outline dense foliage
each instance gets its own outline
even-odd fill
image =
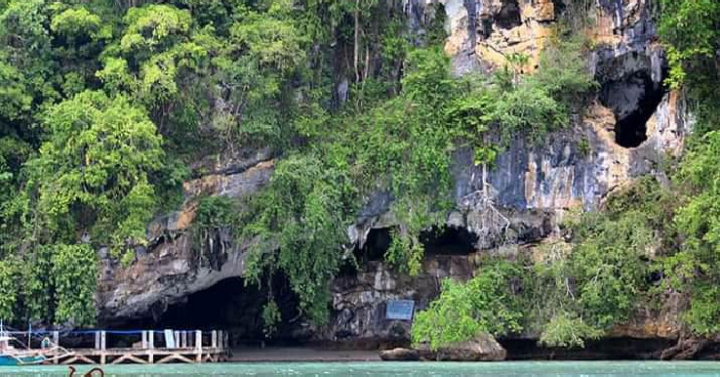
[[[442,220],[451,206],[450,164],[453,151],[459,147],[475,147],[477,163],[487,165],[512,139],[525,137],[538,142],[549,132],[567,126],[579,98],[595,87],[581,54],[581,43],[551,42],[535,76],[520,75],[527,58],[519,54],[494,79],[450,76],[448,59],[438,46],[444,41],[442,5],[435,8],[435,21],[422,36],[407,34],[405,14],[398,4],[373,1],[275,1],[263,2],[188,0],[134,2],[13,0],[0,7],[0,87],[0,219],[3,271],[9,276],[25,276],[29,283],[20,285],[20,277],[4,281],[3,318],[92,324],[92,283],[78,276],[96,274],[95,259],[80,252],[105,248],[125,266],[134,261],[134,249],[146,245],[145,227],[154,215],[179,205],[179,185],[190,175],[186,166],[207,153],[269,147],[280,157],[269,187],[242,205],[223,198],[200,198],[192,231],[199,257],[211,260],[215,249],[227,251],[219,233],[232,234],[251,249],[248,265],[249,280],[261,283],[279,271],[288,277],[305,316],[319,323],[327,317],[328,283],[343,263],[354,263],[346,232],[360,207],[376,194],[390,195],[398,224],[386,259],[400,270],[417,274],[423,254],[420,231]],[[67,268],[67,258],[76,258],[84,273]],[[66,279],[79,279],[77,289],[69,289]],[[37,274],[24,267],[23,261],[39,266]],[[276,319],[270,298],[267,319]],[[238,219],[233,208],[244,208]],[[66,306],[73,297],[79,306]]]
[[[94,323],[94,296],[97,272],[95,252],[106,248],[125,265],[134,261],[134,249],[146,245],[146,226],[155,214],[178,206],[181,182],[189,177],[189,164],[207,153],[265,145],[288,146],[295,135],[286,126],[300,103],[318,105],[315,97],[305,100],[296,94],[311,89],[306,54],[311,36],[316,34],[322,12],[296,10],[281,1],[262,4],[198,0],[162,2],[14,0],[0,3],[0,207],[0,256],[3,296],[0,307],[1,320],[23,322],[27,320],[85,325]],[[198,225],[194,229],[205,246],[213,239],[207,234],[233,223],[206,203],[201,208]],[[326,9],[331,4],[323,3],[316,6]]]
[[[520,290],[525,309],[512,313],[522,318],[522,331],[540,332],[539,344],[550,347],[583,347],[586,340],[598,338],[614,325],[621,324],[639,307],[655,308],[669,289],[682,294],[689,307],[681,316],[694,335],[711,336],[720,332],[719,252],[720,217],[717,162],[720,157],[720,99],[717,92],[720,76],[716,61],[720,45],[720,4],[715,1],[668,0],[660,2],[658,17],[659,30],[669,58],[670,68],[669,86],[682,89],[695,118],[693,135],[687,152],[679,163],[667,161],[662,175],[672,178],[661,187],[653,178],[644,178],[608,199],[600,212],[573,216],[565,223],[571,243],[556,243],[540,247],[542,259],[515,261],[525,272],[515,277],[521,280]],[[482,318],[467,310],[458,310],[449,322],[431,315],[438,309],[451,305],[461,307],[453,293],[468,290],[470,285],[444,284],[440,298],[419,315],[413,330],[423,336],[416,340],[427,341],[435,347],[451,342],[470,339],[479,331],[502,335],[497,329],[480,326]],[[484,273],[481,267],[478,277]]]
[[[720,331],[720,291],[717,287],[719,281],[720,261],[718,257],[718,227],[720,223],[718,204],[720,196],[717,186],[720,171],[716,168],[720,145],[720,95],[717,90],[720,80],[720,70],[717,65],[717,59],[720,48],[720,4],[714,1],[663,1],[660,22],[660,32],[669,53],[672,72],[671,83],[676,86],[682,86],[689,99],[695,119],[693,140],[676,173],[674,191],[678,198],[675,222],[678,234],[682,236],[682,243],[679,248],[671,249],[664,263],[665,273],[668,278],[667,285],[683,293],[690,306],[684,317],[686,322],[694,333],[705,336],[716,334]]]
[[[477,276],[467,284],[451,283],[444,284],[441,296],[426,310],[417,315],[413,329],[416,341],[428,341],[434,347],[471,338],[480,331],[496,336],[527,331],[540,334],[540,344],[552,347],[583,347],[585,339],[598,338],[613,326],[626,320],[635,308],[645,304],[654,293],[654,286],[647,283],[650,253],[656,245],[653,232],[672,219],[672,214],[662,211],[671,201],[653,179],[643,179],[634,185],[610,198],[603,212],[572,216],[566,223],[566,232],[573,242],[569,244],[560,242],[545,245],[536,251],[537,257],[533,259],[521,258],[515,261],[495,260],[487,267],[480,267]],[[486,312],[458,310],[461,306],[454,292],[463,292],[467,306],[477,297],[487,297],[478,307],[485,308]],[[441,308],[446,308],[453,315],[434,315]],[[506,323],[496,317],[512,318],[511,325],[496,327]],[[499,268],[506,272],[502,277],[493,276],[493,271]],[[481,288],[476,280],[494,282]],[[507,292],[512,284],[515,290]]]
[[[412,330],[412,338],[415,343],[428,342],[432,349],[436,349],[446,344],[467,340],[482,332],[498,336],[521,331],[522,303],[513,288],[513,279],[521,275],[522,271],[518,265],[504,260],[486,261],[476,277],[465,283],[460,283],[447,279],[442,282],[442,292],[439,298],[431,303],[427,309],[418,313],[415,318]]]
[[[226,252],[227,234],[248,248],[247,275],[252,283],[268,284],[277,273],[287,277],[304,316],[318,324],[328,318],[329,283],[343,265],[355,263],[347,231],[365,204],[379,197],[390,197],[390,212],[397,222],[385,260],[403,273],[418,273],[425,250],[419,233],[444,221],[454,202],[450,169],[453,155],[459,148],[473,148],[476,164],[490,170],[496,155],[514,141],[542,142],[548,133],[568,127],[597,87],[587,66],[589,45],[572,34],[585,25],[590,1],[568,3],[569,29],[561,29],[549,41],[533,74],[524,74],[529,57],[514,53],[492,76],[453,76],[441,45],[445,38],[442,5],[433,9],[436,21],[423,25],[425,33],[410,34],[401,4],[371,0],[271,0],[262,2],[234,0],[105,1],[101,0],[0,0],[0,320],[93,325],[98,249],[125,266],[135,261],[134,249],[146,246],[146,226],[153,216],[175,209],[182,201],[180,184],[194,173],[188,168],[209,154],[269,148],[277,159],[270,185],[241,203],[225,197],[195,197],[196,218],[191,230],[198,256],[212,263],[216,252]],[[637,305],[668,287],[685,294],[691,304],[684,318],[695,333],[706,335],[720,332],[719,203],[720,120],[717,60],[720,5],[714,0],[661,0],[656,21],[671,64],[670,85],[685,90],[697,120],[689,151],[664,188],[648,178],[608,200],[601,213],[574,217],[564,226],[569,243],[544,245],[542,259],[487,260],[477,276],[465,284],[445,281],[441,298],[418,316],[412,337],[435,348],[485,332],[496,335],[535,330],[544,346],[580,347],[629,317]],[[263,314],[268,336],[276,331],[282,318],[271,292]],[[647,276],[661,274],[660,283]]]

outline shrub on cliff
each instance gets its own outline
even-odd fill
[[[448,279],[444,280],[439,298],[431,303],[427,309],[416,313],[412,329],[412,339],[415,344],[428,343],[433,350],[454,343],[470,340],[480,333],[488,333],[494,336],[500,336],[521,331],[522,306],[518,296],[513,289],[514,280],[522,274],[519,265],[503,260],[488,260],[478,271],[477,276],[466,283],[459,283]]]

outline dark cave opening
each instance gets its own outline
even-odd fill
[[[220,281],[209,288],[189,295],[181,302],[169,305],[165,311],[157,318],[146,318],[123,327],[186,330],[229,330],[231,345],[236,346],[242,344],[258,344],[264,340],[262,313],[264,306],[268,299],[268,283],[259,286],[254,284],[246,285],[244,278],[232,277]],[[296,332],[299,321],[297,296],[290,288],[288,280],[284,275],[278,273],[272,280],[273,296],[280,310],[282,319],[272,343],[287,344],[295,344],[297,340]]]
[[[617,120],[614,128],[616,144],[626,148],[632,148],[640,146],[647,138],[647,122],[656,111],[666,92],[661,82],[653,81],[650,72],[646,70],[638,70],[632,74],[619,80],[613,80],[603,83],[600,95],[600,100],[603,105],[612,109]]]
[[[420,234],[420,240],[425,247],[426,255],[467,255],[476,251],[475,243],[479,239],[465,228],[455,227],[444,226],[440,227],[434,227]]]
[[[391,243],[392,239],[391,229],[387,228],[381,228],[379,229],[371,229],[368,235],[364,246],[362,249],[362,261],[382,261]]]
[[[444,226],[434,227],[421,233],[419,239],[424,246],[426,255],[467,255],[476,251],[475,243],[478,241],[477,237],[465,228]],[[392,242],[392,231],[389,227],[388,228],[372,229],[368,234],[366,242],[361,250],[356,250],[356,255],[361,263],[371,261],[382,261]]]
[[[522,24],[521,14],[519,5],[517,0],[505,0],[502,2],[502,6],[499,12],[495,15],[495,20],[498,26],[503,29],[511,29],[518,26]]]

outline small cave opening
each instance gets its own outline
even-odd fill
[[[424,245],[426,255],[468,255],[477,251],[475,245],[478,240],[477,236],[473,234],[464,228],[447,226],[436,226],[422,232],[419,237],[419,241]],[[356,249],[355,252],[359,261],[366,262],[383,261],[386,253],[390,246],[393,237],[391,228],[383,228],[379,229],[372,229],[368,234],[366,242],[362,249]]]
[[[503,0],[502,5],[499,12],[495,16],[495,21],[500,28],[505,29],[511,29],[515,27],[520,26],[522,23],[520,8],[517,0]]]
[[[475,245],[478,240],[477,236],[468,231],[466,228],[446,226],[434,227],[420,234],[420,240],[425,247],[425,251],[426,255],[468,255],[476,251]]]
[[[275,336],[270,340],[266,339],[263,332],[264,326],[262,315],[264,306],[268,299],[268,283],[261,286],[254,284],[246,285],[244,279],[239,277],[226,278],[206,289],[188,295],[183,301],[170,305],[158,317],[150,317],[128,323],[122,327],[129,328],[146,328],[184,330],[224,330],[229,332],[231,346],[259,345],[263,342],[271,344],[290,345],[301,343],[303,339],[297,335],[300,326],[297,295],[290,288],[288,278],[278,272],[272,279],[273,297],[279,308],[282,318]]]
[[[600,100],[603,105],[612,109],[616,119],[614,129],[616,144],[626,148],[634,148],[640,146],[647,138],[647,123],[656,111],[666,92],[661,82],[653,81],[650,72],[645,70],[640,70],[622,79],[609,81],[603,84],[600,95]]]
[[[373,229],[369,232],[365,243],[361,251],[362,251],[363,261],[382,261],[391,244],[392,238],[391,229],[387,228],[382,228],[380,229]]]

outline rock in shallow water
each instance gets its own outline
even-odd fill
[[[492,335],[486,334],[480,334],[472,341],[461,342],[432,351],[427,344],[421,345],[415,349],[397,348],[390,350],[382,351],[380,354],[381,359],[385,361],[415,361],[419,360],[430,361],[502,361],[506,359],[507,351],[495,339]]]
[[[389,350],[384,350],[380,352],[380,358],[384,361],[419,361],[419,355],[418,351],[412,349],[402,348],[396,348]]]

